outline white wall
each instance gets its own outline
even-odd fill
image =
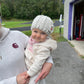
[[[64,7],[64,36],[67,40],[68,38],[68,27],[69,15],[69,3],[73,0],[65,0]]]

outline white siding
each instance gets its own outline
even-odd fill
[[[64,36],[67,40],[68,38],[68,27],[69,15],[69,3],[73,0],[65,0],[64,7]]]
[[[74,5],[73,3],[72,15],[72,21],[71,32],[71,41],[73,38],[73,28],[74,16]]]

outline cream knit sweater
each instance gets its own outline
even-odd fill
[[[33,44],[33,52],[28,49],[29,48],[29,44],[27,47],[25,51],[25,59],[26,65],[28,69],[27,73],[28,73],[29,76],[33,76],[37,74],[41,69],[43,65],[47,59],[49,56],[50,58],[50,54],[52,51],[53,50],[57,48],[57,44],[56,41],[55,41],[51,39],[47,39],[46,41],[41,43],[37,43]]]

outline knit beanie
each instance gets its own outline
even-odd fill
[[[35,28],[43,31],[48,35],[49,35],[53,32],[54,28],[54,26],[53,22],[50,17],[43,15],[39,15],[37,16],[36,16],[32,23],[31,28],[31,30]]]

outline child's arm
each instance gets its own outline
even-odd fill
[[[49,73],[51,69],[53,64],[51,63],[45,62],[39,75],[36,79],[35,82],[36,83],[40,80],[44,79]]]
[[[29,75],[29,76],[33,76],[37,74],[42,68],[43,65],[47,59],[50,55],[50,49],[47,48],[43,46],[38,47],[36,50],[35,49],[37,56],[36,54],[34,62],[30,68],[27,72]]]
[[[50,57],[45,61],[52,64],[53,64],[52,54],[51,56],[50,54]]]

